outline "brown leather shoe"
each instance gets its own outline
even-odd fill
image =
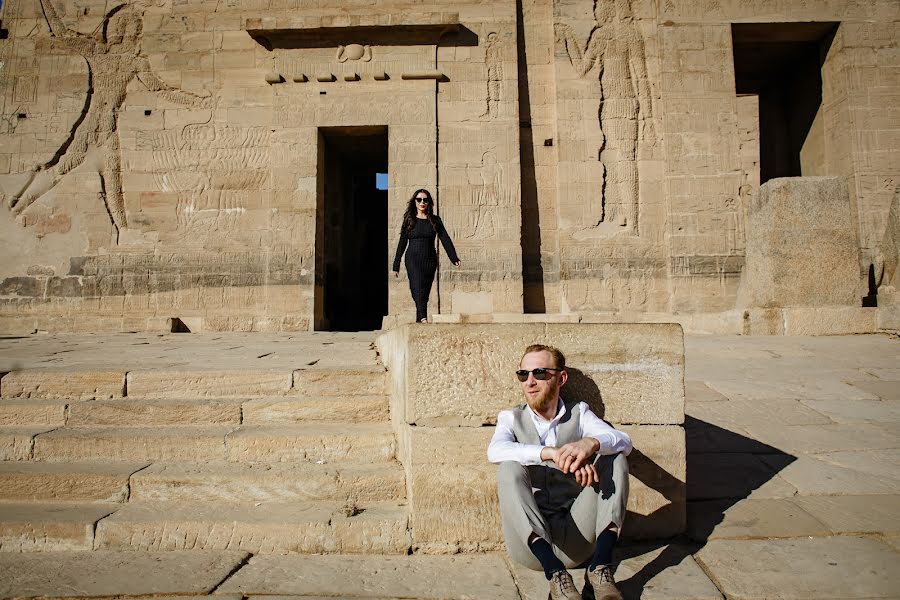
[[[585,583],[582,595],[582,600],[623,600],[623,597],[615,584],[613,576],[612,569],[608,566],[601,566],[591,572],[589,568],[585,572]]]
[[[578,592],[571,575],[565,570],[554,572],[550,581],[550,585],[549,600],[581,600],[581,596]]]

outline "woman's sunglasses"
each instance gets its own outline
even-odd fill
[[[426,203],[424,204],[430,203],[430,199],[426,197],[424,198],[420,197],[416,197],[415,199],[417,203]]]
[[[529,374],[532,374],[536,380],[547,380],[554,375],[549,371],[561,371],[564,369],[554,368],[536,368],[530,371],[528,370],[519,370],[515,371],[516,376],[521,383],[527,381]]]

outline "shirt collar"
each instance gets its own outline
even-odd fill
[[[551,426],[559,422],[559,421],[567,412],[566,406],[561,397],[559,397],[556,415],[549,422],[536,412],[529,406],[528,406],[532,419],[537,423],[549,423]]]

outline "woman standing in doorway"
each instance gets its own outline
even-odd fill
[[[411,197],[404,215],[398,245],[393,264],[394,277],[399,277],[400,264],[401,258],[406,250],[405,260],[411,293],[416,306],[416,322],[427,323],[427,303],[437,267],[437,256],[435,237],[439,238],[451,262],[459,269],[461,263],[457,255],[453,244],[440,218],[433,214],[433,200],[431,195],[426,189],[419,189]]]

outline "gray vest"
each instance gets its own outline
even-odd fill
[[[564,516],[582,489],[577,483],[572,475],[565,475],[553,466],[552,461],[545,461],[540,465],[527,466],[538,506],[545,515],[551,518],[557,515]],[[557,425],[557,447],[581,439],[578,431],[580,419],[580,409],[577,402],[565,401],[566,413]],[[513,409],[513,430],[519,443],[540,445],[540,439],[531,417],[529,407],[524,404]]]
[[[578,427],[580,420],[580,409],[577,402],[568,402],[563,399],[566,409],[566,413],[557,425],[557,447],[568,443],[576,441],[580,438]],[[531,444],[541,444],[539,437],[531,417],[531,412],[526,403],[513,409],[514,420],[513,429],[518,443]]]

